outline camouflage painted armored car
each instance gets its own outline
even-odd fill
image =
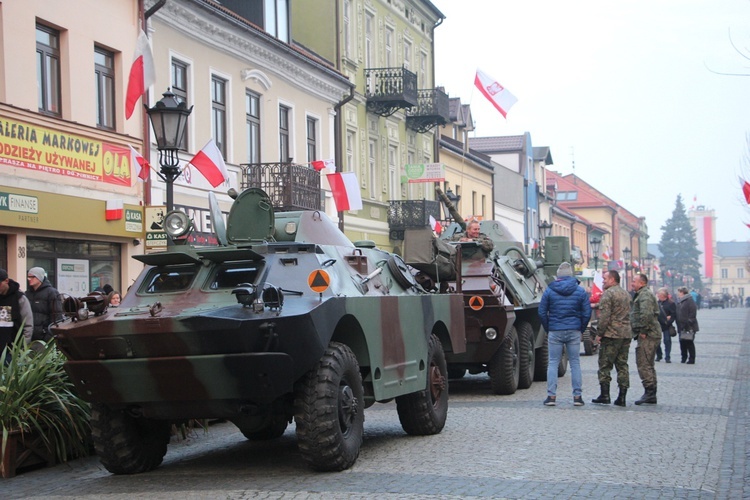
[[[200,248],[178,244],[163,252],[137,256],[146,266],[118,308],[107,308],[98,297],[68,298],[66,308],[75,319],[56,328],[57,343],[68,359],[66,367],[80,395],[92,403],[92,432],[96,450],[106,469],[117,474],[137,473],[157,468],[166,453],[171,425],[193,419],[217,418],[232,421],[249,440],[269,439],[281,436],[290,422],[295,421],[298,445],[304,459],[316,470],[343,470],[355,463],[363,437],[364,408],[395,399],[401,425],[408,434],[425,435],[441,432],[446,419],[448,401],[446,352],[458,354],[465,350],[462,297],[454,294],[427,293],[399,257],[368,245],[354,246],[325,214],[315,211],[274,213],[267,193],[254,187],[236,195],[225,226],[214,197],[210,206],[220,246]],[[184,240],[189,221],[183,213],[169,213],[164,226],[177,243]]]
[[[533,260],[524,251],[522,244],[516,241],[501,221],[480,221],[480,237],[475,241],[458,241],[467,226],[450,201],[438,188],[435,192],[449,210],[454,221],[442,234],[440,240],[428,242],[430,229],[406,229],[404,236],[404,261],[420,269],[430,280],[441,283],[439,288],[459,293],[463,295],[467,346],[466,352],[451,352],[446,354],[450,378],[461,378],[467,371],[474,374],[485,372],[489,374],[492,391],[497,394],[512,394],[518,389],[528,388],[534,380],[547,380],[548,340],[538,315],[538,308],[542,295],[560,262],[570,259],[567,237],[548,237],[545,243],[547,262]],[[565,375],[568,356],[564,355],[558,368],[558,376]]]

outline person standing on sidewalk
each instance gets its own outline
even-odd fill
[[[697,306],[688,291],[686,287],[678,287],[677,312],[676,314],[681,353],[681,363],[695,364],[695,346],[694,341],[695,333],[700,329],[697,320]]]
[[[600,396],[591,401],[597,404],[611,404],[610,393],[611,371],[614,365],[616,370],[619,393],[614,405],[626,407],[626,397],[629,386],[629,374],[628,359],[632,333],[630,322],[630,294],[620,286],[620,275],[616,270],[604,272],[603,279],[604,292],[599,303],[599,311],[598,332],[595,341],[600,344],[598,361],[599,367],[598,375],[601,391]]]
[[[664,351],[662,352],[661,344],[657,345],[656,356],[656,361],[659,362],[662,358],[662,353],[666,363],[671,363],[671,348],[672,342],[671,331],[674,331],[674,323],[676,319],[676,308],[675,304],[669,297],[668,288],[664,287],[657,290],[657,296],[659,308],[659,314],[658,319],[662,333],[662,337],[664,345]]]
[[[33,329],[33,315],[29,301],[20,290],[20,283],[10,279],[6,269],[0,269],[0,352],[13,344],[19,331],[23,326],[23,335],[25,343],[28,345],[31,341]],[[10,357],[6,355],[6,363],[10,363]]]
[[[548,333],[548,341],[549,351],[547,377],[547,397],[543,404],[549,406],[556,406],[557,372],[564,345],[567,350],[571,371],[574,405],[583,407],[582,388],[582,377],[580,365],[580,344],[581,334],[587,327],[592,313],[588,294],[579,284],[573,273],[571,265],[564,261],[558,268],[556,280],[549,285],[543,294],[538,310],[542,325]]]
[[[52,338],[50,327],[51,324],[60,322],[62,319],[62,304],[59,292],[52,285],[46,275],[46,271],[40,267],[34,267],[29,269],[27,277],[29,286],[25,294],[31,304],[34,318],[34,331],[32,336],[32,340],[41,340],[46,342]]]
[[[655,368],[655,355],[656,347],[660,342],[662,334],[658,320],[659,310],[656,298],[647,285],[649,280],[645,274],[640,273],[635,276],[633,283],[635,294],[633,298],[631,314],[631,325],[634,337],[639,342],[636,351],[636,362],[639,374],[645,391],[643,396],[635,402],[636,405],[657,403],[657,380]]]

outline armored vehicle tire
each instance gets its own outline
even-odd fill
[[[250,431],[246,431],[241,428],[239,429],[247,439],[253,441],[260,441],[276,439],[283,435],[288,425],[288,419],[283,416],[272,415],[269,419],[269,421],[267,425],[259,430]]]
[[[460,379],[464,377],[466,373],[466,369],[465,368],[461,368],[453,367],[449,366],[447,371],[449,380],[450,379]]]
[[[339,471],[349,468],[357,459],[363,437],[364,407],[364,390],[358,363],[355,356],[348,346],[337,342],[331,342],[315,368],[306,373],[295,387],[295,416],[298,445],[303,458],[313,469],[321,471]]]
[[[488,368],[492,391],[496,394],[503,395],[507,395],[515,393],[518,387],[520,372],[520,345],[518,335],[514,326],[512,327],[500,348],[495,353],[491,359]]]
[[[443,428],[447,419],[448,401],[447,367],[445,357],[441,343],[435,335],[431,335],[429,341],[427,375],[427,386],[425,390],[397,397],[396,402],[399,419],[405,432],[411,435],[430,435],[439,433]]]
[[[562,377],[566,374],[569,358],[568,359],[567,349],[565,345],[563,345],[563,349],[561,358],[558,367],[558,377]]]
[[[548,335],[545,331],[542,346],[536,349],[536,360],[534,376],[535,381],[547,381],[547,370],[549,357]]]
[[[519,376],[518,389],[527,389],[532,385],[535,374],[535,362],[534,333],[531,324],[525,321],[521,321],[517,323],[517,330],[520,346],[519,371]]]
[[[152,470],[160,465],[166,453],[170,435],[171,426],[169,422],[141,418],[137,419],[122,411],[114,411],[101,404],[93,403],[91,409],[91,431],[95,450],[105,468],[113,474],[134,474]]]

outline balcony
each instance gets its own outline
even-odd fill
[[[391,240],[404,240],[404,230],[408,228],[419,228],[430,227],[429,217],[432,215],[436,220],[440,220],[440,204],[438,201],[426,200],[389,200],[388,218],[389,230]]]
[[[269,195],[274,207],[274,211],[282,212],[304,210],[322,210],[320,180],[320,173],[307,165],[300,165],[288,163],[261,163],[259,164],[241,164],[241,172],[240,186],[242,190],[253,187],[262,189]]]
[[[418,105],[417,78],[416,74],[404,68],[365,68],[365,76],[367,107],[368,111],[386,117],[391,115],[400,109],[413,107]]]
[[[418,90],[418,105],[406,111],[406,126],[419,133],[424,133],[434,128],[432,127],[445,125],[450,120],[449,109],[449,97],[442,89],[437,88],[433,89],[422,89]]]

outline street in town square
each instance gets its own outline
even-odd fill
[[[207,433],[198,430],[184,440],[173,439],[163,464],[153,472],[127,476],[110,475],[94,456],[45,469],[25,472],[11,479],[0,480],[0,498],[460,498],[750,498],[749,416],[750,388],[750,308],[699,310],[700,331],[696,337],[696,365],[680,364],[679,345],[673,345],[672,364],[657,363],[658,405],[636,406],[632,403],[643,393],[635,366],[634,346],[630,356],[631,387],[627,408],[591,404],[590,400],[598,395],[597,356],[582,357],[585,407],[573,407],[569,371],[559,382],[556,407],[543,407],[546,385],[539,382],[510,396],[492,396],[486,375],[477,375],[451,382],[449,419],[441,435],[410,438],[401,429],[394,403],[375,405],[366,410],[365,438],[358,460],[351,469],[337,473],[316,473],[307,467],[297,451],[293,424],[278,441],[248,442],[231,423],[212,424]]]

